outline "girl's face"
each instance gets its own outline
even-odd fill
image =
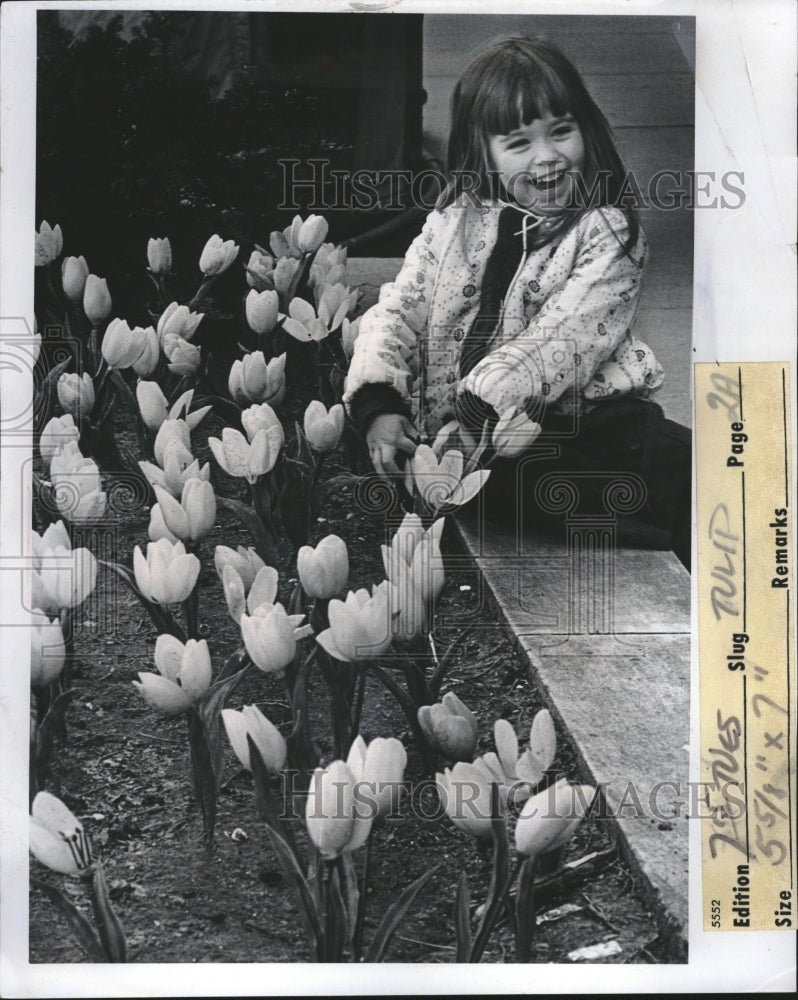
[[[494,169],[498,172],[509,197],[522,207],[532,209],[547,215],[557,215],[570,205],[575,176],[583,171],[585,160],[585,145],[580,128],[571,115],[553,116],[549,114],[520,127],[507,135],[493,135],[489,137],[488,148]]]

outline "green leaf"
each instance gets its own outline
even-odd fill
[[[73,363],[72,355],[53,367],[43,380],[37,393],[36,422],[35,429],[39,434],[51,417],[56,397],[56,383],[61,374]],[[43,402],[38,403],[39,397]]]
[[[429,869],[402,892],[398,898],[385,913],[365,954],[364,962],[382,962],[387,948],[393,935],[420,891],[440,866],[436,865]]]
[[[166,633],[173,635],[182,642],[186,643],[186,634],[171,613],[158,604],[147,599],[139,589],[135,581],[135,576],[134,572],[118,563],[104,560],[98,560],[98,564],[114,572],[127,584],[149,615],[159,634]]]
[[[536,857],[525,858],[520,871],[516,899],[516,957],[518,962],[529,962],[531,955],[531,948],[536,928],[535,884]]]
[[[281,867],[296,897],[307,932],[313,959],[316,960],[324,955],[324,933],[318,908],[295,855],[288,844],[278,831],[267,824],[266,831]]]
[[[91,892],[92,906],[105,953],[109,962],[116,963],[127,963],[127,946],[124,931],[118,917],[111,904],[104,872],[102,865],[98,862],[95,866]]]
[[[186,714],[188,723],[193,783],[196,797],[202,814],[204,836],[207,846],[212,845],[215,825],[218,785],[218,777],[215,765],[215,758],[213,746],[204,723],[198,710],[192,706]]]
[[[339,870],[340,858],[330,863],[324,862],[330,865],[329,879],[325,887],[326,892],[325,931],[326,961],[338,963],[343,960],[343,951],[348,932],[348,919],[341,889]]]
[[[504,906],[510,879],[509,860],[509,847],[506,825],[501,804],[499,784],[491,782],[491,827],[494,849],[493,865],[485,912],[472,947],[468,962],[479,963],[496,922]]]
[[[254,784],[256,807],[260,816],[285,842],[294,855],[298,868],[299,866],[299,856],[290,826],[286,820],[281,817],[281,813],[271,787],[271,776],[252,737],[248,734],[247,739]]]
[[[272,533],[259,517],[252,507],[240,501],[231,498],[217,497],[217,503],[233,513],[250,532],[252,536],[257,554],[270,566],[276,566],[278,561],[275,543]]]
[[[455,903],[455,914],[456,952],[454,961],[458,963],[467,963],[471,948],[471,935],[469,907],[470,903],[469,883],[466,872],[462,871],[458,885]]]
[[[97,934],[87,919],[60,889],[31,876],[30,884],[45,894],[67,920],[90,961],[97,963],[106,963],[107,959],[103,946]]]
[[[341,857],[346,893],[346,907],[348,919],[346,940],[350,948],[354,938],[359,908],[360,893],[358,883],[358,878],[353,855],[350,851]]]

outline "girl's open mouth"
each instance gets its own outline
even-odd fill
[[[543,177],[535,178],[531,180],[532,185],[539,193],[549,193],[555,191],[558,186],[565,176],[565,171],[561,170]]]

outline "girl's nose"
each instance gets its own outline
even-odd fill
[[[556,162],[558,158],[557,152],[552,143],[545,139],[541,139],[531,145],[531,157],[533,163],[542,165]]]

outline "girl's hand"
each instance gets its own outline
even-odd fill
[[[366,441],[375,471],[384,478],[399,477],[403,474],[397,463],[397,453],[410,457],[414,454],[418,443],[418,433],[411,422],[405,416],[398,414],[380,414],[373,418],[366,434]]]

